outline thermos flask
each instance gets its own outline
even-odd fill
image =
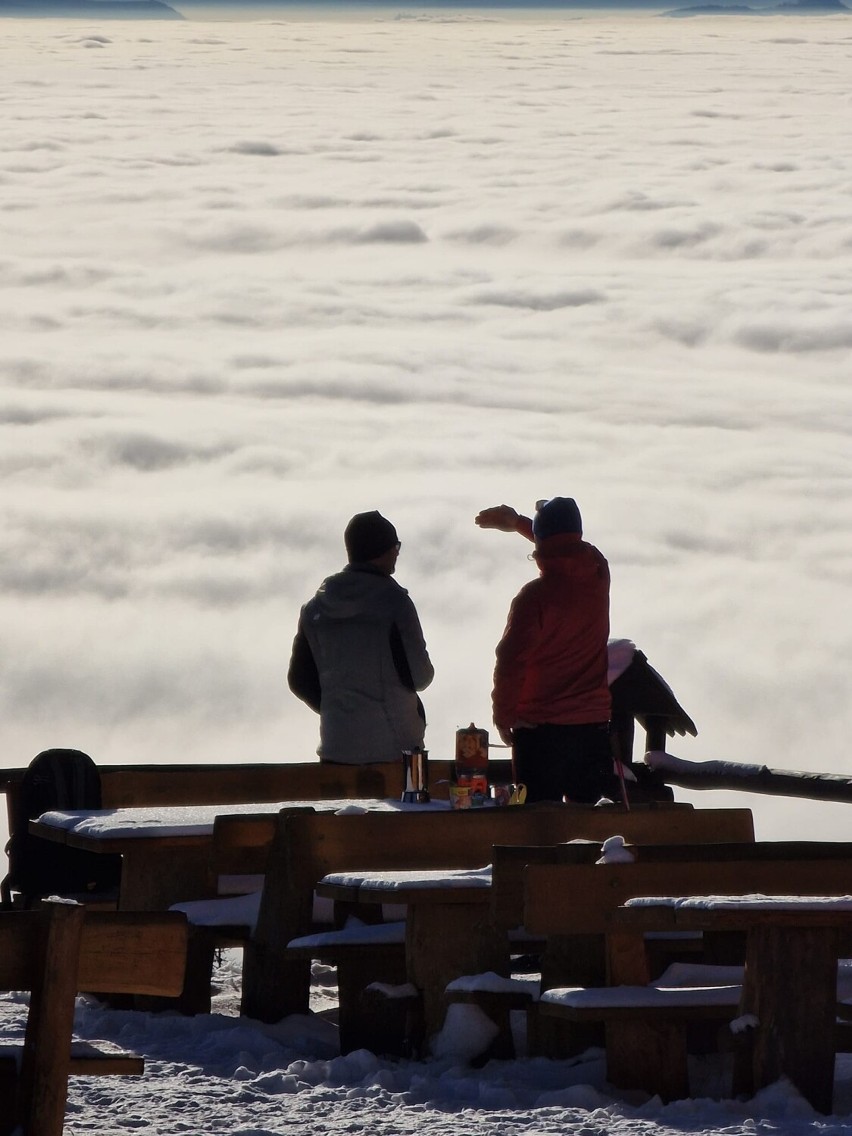
[[[428,752],[420,747],[416,747],[411,750],[402,750],[403,766],[403,786],[402,801],[406,803],[425,803],[430,801],[430,796],[428,790]]]

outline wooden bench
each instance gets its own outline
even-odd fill
[[[411,814],[334,815],[284,810],[276,820],[267,816],[218,818],[214,840],[219,850],[218,871],[267,872],[255,932],[244,929],[243,1013],[269,1022],[290,1014],[307,1012],[310,981],[310,962],[317,952],[289,950],[288,943],[315,930],[312,919],[314,887],[325,875],[336,871],[411,868],[479,867],[490,862],[494,843],[545,841],[551,843],[579,838],[601,841],[617,831],[632,840],[687,839],[686,835],[726,831],[745,838],[754,831],[748,809],[696,811],[685,805],[648,805],[625,811],[622,807],[538,806]],[[341,1028],[345,1047],[350,1024],[355,1037],[360,1007],[347,994],[381,977],[396,979],[402,974],[402,945],[396,948],[400,963],[391,968],[386,949],[381,964],[371,943],[359,944],[327,942],[321,956],[337,965],[344,993],[341,1004]],[[200,1010],[208,977],[203,957],[195,967]],[[204,948],[212,959],[210,941],[213,929]]]
[[[174,996],[182,990],[186,957],[187,927],[184,917],[171,913],[136,913],[92,912],[79,905],[57,902],[33,910],[0,913],[0,989],[31,991],[21,1066],[13,1056],[0,1060],[0,1101],[3,1105],[0,1129],[5,1135],[20,1124],[24,1136],[61,1136],[69,1075],[142,1074],[145,1061],[139,1056],[90,1044],[72,1046],[75,999],[77,992]]]
[[[828,896],[852,892],[852,846],[839,843],[773,842],[748,845],[703,845],[697,858],[694,849],[653,847],[637,849],[636,864],[589,865],[585,864],[531,865],[525,870],[525,922],[528,928],[562,944],[561,959],[571,958],[564,947],[574,935],[604,937],[607,990],[576,984],[577,975],[566,969],[561,987],[553,990],[554,973],[543,987],[536,1014],[577,1023],[604,1023],[609,1081],[621,1088],[641,1088],[670,1100],[688,1094],[687,1039],[690,1026],[699,1020],[728,1021],[738,1013],[729,1004],[720,1006],[715,988],[709,986],[704,997],[693,994],[689,1005],[677,1004],[678,999],[662,998],[648,989],[652,976],[643,934],[615,926],[616,908],[635,896],[708,895]],[[744,962],[744,936],[734,936],[739,955],[731,955],[731,936],[724,936],[724,954],[711,956],[710,961]],[[804,984],[797,996],[808,997]]]

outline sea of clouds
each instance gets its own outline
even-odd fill
[[[689,760],[721,758],[851,775],[852,369],[852,142],[848,74],[852,27],[844,16],[670,20],[646,14],[377,13],[315,20],[285,11],[262,21],[123,22],[4,19],[0,95],[0,710],[4,765],[22,765],[45,746],[79,746],[101,762],[310,759],[317,741],[316,717],[286,691],[285,672],[300,605],[343,560],[341,532],[351,513],[377,507],[396,523],[403,544],[397,577],[415,599],[438,674],[425,698],[432,755],[450,756],[457,726],[489,723],[492,656],[512,595],[534,570],[522,539],[473,526],[479,508],[505,501],[527,512],[541,496],[575,495],[590,538],[612,563],[612,634],[632,638],[672,685],[700,732],[670,749]],[[846,835],[848,807],[750,796],[763,837]],[[700,803],[742,803],[729,794],[677,793]]]

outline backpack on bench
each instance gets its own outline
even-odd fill
[[[94,762],[86,753],[71,749],[49,749],[38,754],[29,765],[19,785],[11,823],[11,835],[5,849],[8,857],[8,874],[0,885],[0,899],[3,907],[21,906],[30,907],[42,897],[53,895],[67,896],[84,902],[116,891],[120,878],[120,857],[89,852],[29,834],[28,822],[47,812],[97,809],[101,807],[100,775]]]

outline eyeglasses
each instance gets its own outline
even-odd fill
[[[401,542],[397,541],[395,545],[396,550],[398,553],[401,549]]]

